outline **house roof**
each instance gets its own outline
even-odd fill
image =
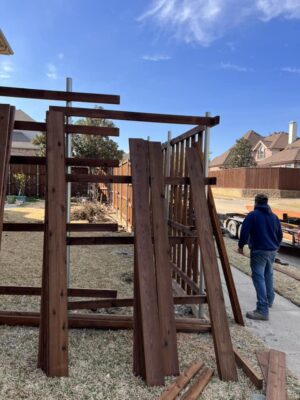
[[[263,160],[259,163],[259,166],[275,165],[282,164],[287,164],[296,162],[300,161],[300,143],[299,146],[292,147],[288,147],[285,149]]]
[[[34,122],[36,121],[22,110],[20,110],[20,109],[15,111],[15,120],[19,121]],[[32,140],[38,133],[39,132],[31,131],[22,131],[23,135],[28,138],[29,138],[29,141],[33,141]],[[13,135],[13,139],[14,141],[14,137]]]
[[[225,165],[228,160],[231,151],[233,147],[230,148],[230,149],[220,155],[216,157],[210,162],[209,167],[218,167],[224,165]],[[258,142],[262,137],[261,135],[256,132],[252,130],[248,130],[243,136],[243,138],[247,139],[250,143],[252,147],[253,148]]]

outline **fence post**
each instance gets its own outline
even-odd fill
[[[171,141],[172,135],[171,131],[168,131],[167,136],[167,144],[165,160],[165,176],[170,176],[170,151],[171,147],[170,143]],[[168,222],[169,216],[169,200],[170,196],[169,187],[167,184],[165,187],[165,214]]]

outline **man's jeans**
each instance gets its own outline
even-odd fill
[[[252,277],[253,283],[255,287],[257,295],[257,305],[256,310],[262,314],[267,316],[269,312],[268,306],[273,304],[275,294],[273,288],[273,264],[276,255],[276,251],[258,250],[251,250],[250,257],[250,262],[252,273]]]

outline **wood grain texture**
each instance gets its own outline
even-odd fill
[[[190,381],[198,372],[203,366],[205,364],[201,361],[196,361],[198,362],[193,362],[190,366],[186,368],[180,376],[172,383],[171,383],[161,395],[159,399],[160,400],[172,400],[176,399],[180,392],[188,385]]]
[[[286,380],[286,359],[285,354],[286,353],[271,349],[269,356],[269,364],[267,380],[266,396],[266,400],[286,400],[287,397],[285,384]]]
[[[113,289],[101,289],[79,288],[68,288],[68,296],[73,297],[86,297],[117,298],[117,290]],[[0,286],[0,295],[20,295],[37,296],[41,295],[41,291],[42,291],[41,287],[31,286]]]
[[[179,372],[177,342],[173,304],[172,285],[171,270],[169,266],[170,254],[169,244],[164,204],[165,200],[164,195],[165,191],[163,173],[163,162],[160,142],[149,142],[149,157],[151,193],[152,225],[152,231],[154,242],[155,266],[159,318],[160,322],[161,337],[163,342],[162,355],[163,353],[164,375],[177,375]]]
[[[50,100],[66,101],[81,102],[100,103],[115,104],[120,104],[120,97],[116,95],[102,94],[98,94],[78,92],[69,92],[63,91],[45,90],[25,88],[9,87],[0,86],[0,96],[14,97],[35,99]]]
[[[231,380],[235,381],[238,379],[230,333],[227,318],[220,276],[219,272],[215,247],[213,239],[213,235],[203,180],[203,174],[201,162],[197,149],[190,147],[187,151],[187,165],[191,181],[193,205],[200,249],[201,249],[202,261],[210,315],[212,325],[214,344],[219,376],[221,380]]]
[[[118,224],[114,223],[98,223],[93,224],[85,223],[67,223],[67,231],[72,232],[118,232]],[[45,228],[45,223],[3,223],[3,231],[14,232],[43,232]]]
[[[157,300],[157,293],[154,258],[152,242],[151,225],[149,205],[149,188],[148,143],[142,140],[136,139],[130,139],[129,143],[131,159],[131,166],[133,189],[133,200],[134,206],[133,211],[135,224],[134,227],[135,232],[136,268],[137,276],[139,287],[139,302],[141,309],[141,314],[143,338],[143,344],[145,360],[145,371],[146,381],[148,385],[160,385],[164,384],[164,377],[162,351],[162,345],[158,307]]]
[[[235,358],[237,365],[241,368],[252,382],[258,389],[262,389],[263,387],[263,380],[261,376],[259,376],[255,370],[246,358],[243,356],[241,354],[237,349],[234,349]]]
[[[109,159],[87,159],[75,158],[66,158],[66,165],[71,166],[82,166],[103,167],[119,167],[119,160]],[[37,165],[46,165],[46,157],[30,156],[10,156],[10,164],[14,164]]]
[[[184,400],[197,400],[209,382],[213,375],[213,370],[210,369],[206,367],[204,367],[199,376],[193,384],[182,397],[181,399]]]

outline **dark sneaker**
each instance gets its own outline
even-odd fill
[[[248,312],[247,311],[246,316],[247,318],[255,320],[262,320],[266,321],[269,320],[269,316],[268,315],[264,315],[259,312],[256,310]]]
[[[272,308],[273,304],[274,303],[272,303],[267,306],[270,308]]]

